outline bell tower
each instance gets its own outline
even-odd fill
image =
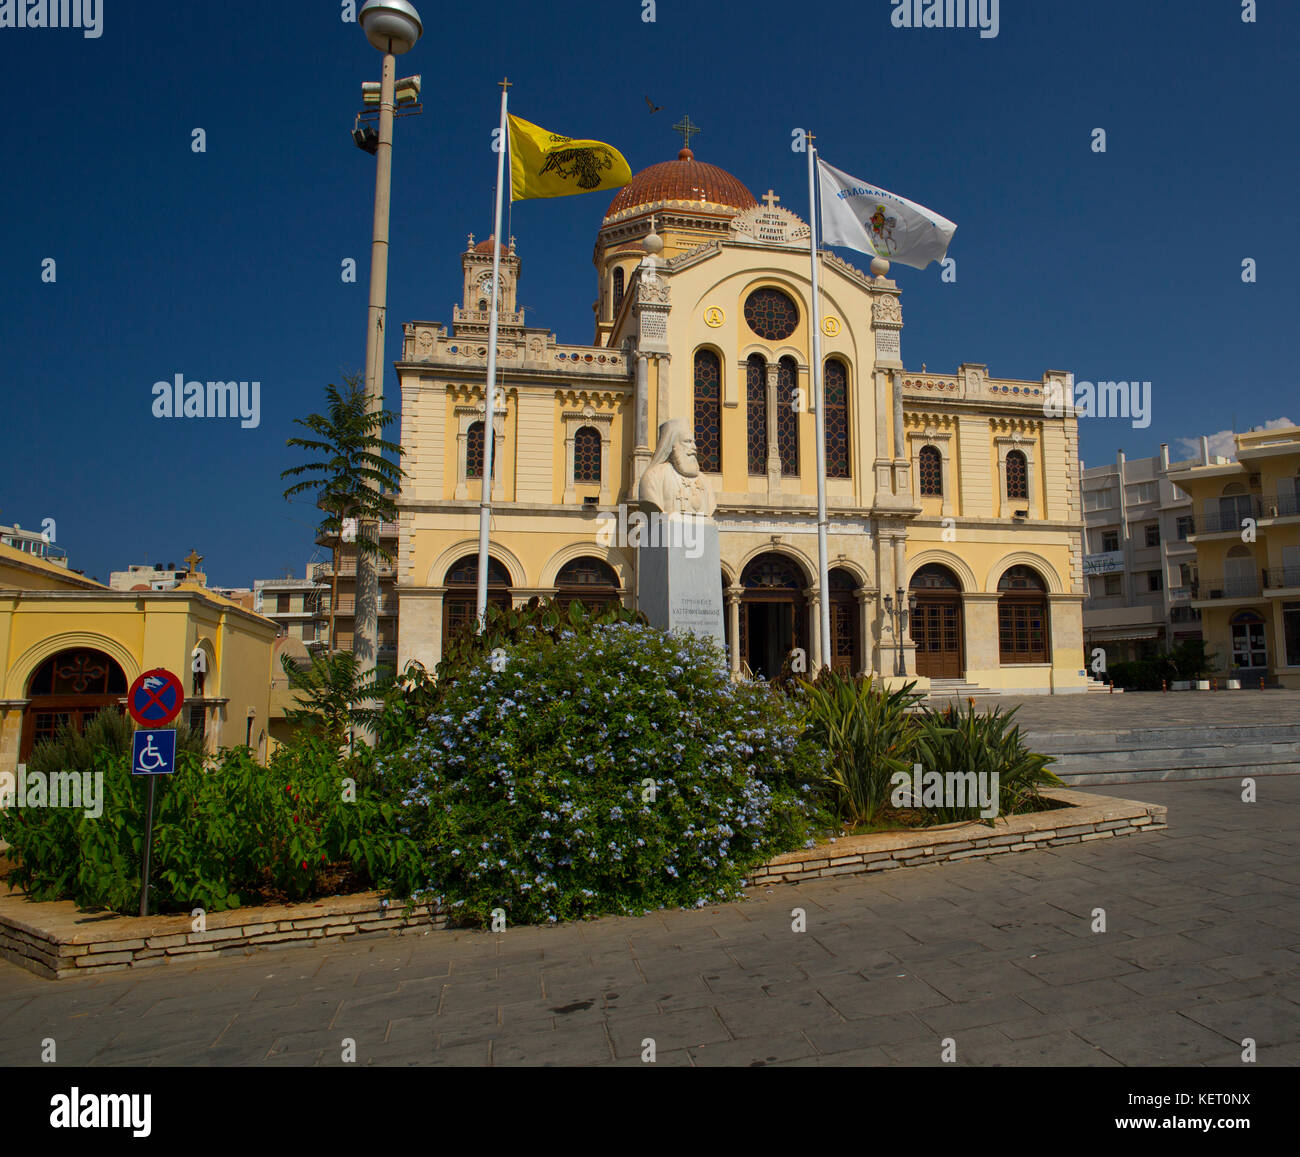
[[[464,278],[462,304],[454,309],[453,330],[456,337],[487,336],[490,319],[492,276],[495,240],[491,238],[476,245],[471,233],[462,261]],[[507,247],[503,247],[500,256],[498,305],[499,313],[498,326],[499,334],[511,329],[522,329],[524,322],[523,313],[515,309],[520,263],[512,237]]]

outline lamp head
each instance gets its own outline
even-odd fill
[[[411,50],[421,37],[423,29],[417,10],[408,0],[367,0],[359,14],[358,19],[371,45],[379,51],[401,55]]]

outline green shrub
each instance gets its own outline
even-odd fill
[[[189,911],[196,906],[214,912],[254,902],[296,900],[387,885],[403,899],[412,890],[401,874],[412,861],[410,844],[397,829],[398,809],[358,781],[353,803],[344,798],[349,769],[326,740],[308,736],[281,751],[263,768],[244,747],[223,752],[211,771],[193,751],[178,755],[176,774],[158,781],[156,797],[150,911]],[[130,913],[138,910],[147,782],[130,774],[130,757],[103,746],[94,753],[93,771],[103,773],[104,811],[96,818],[69,809],[16,807],[0,813],[0,836],[10,843],[14,867],[8,878],[36,900],[72,899],[80,906]]]
[[[980,776],[999,775],[998,814],[1004,816],[1040,810],[1049,805],[1040,794],[1042,787],[1063,786],[1060,780],[1046,768],[1055,758],[1030,751],[1013,719],[1016,709],[1004,713],[999,707],[989,712],[977,712],[971,703],[964,711],[953,704],[939,711],[926,711],[922,724],[925,771],[936,771],[946,776],[973,772]],[[979,806],[925,807],[924,813],[930,823],[938,824],[981,819]]]
[[[81,732],[66,723],[60,724],[52,739],[36,742],[27,763],[28,770],[48,774],[70,771],[80,772],[94,769],[96,753],[102,749],[117,755],[131,755],[135,727],[126,715],[117,710],[105,709],[86,722]],[[200,755],[204,752],[204,736],[198,732],[192,732],[186,724],[179,722],[171,728],[177,731],[176,749],[178,754],[189,752]]]
[[[873,823],[890,801],[894,773],[911,771],[923,735],[920,718],[910,711],[922,698],[914,692],[914,682],[891,691],[878,685],[872,677],[854,678],[824,668],[814,682],[804,681],[799,685],[808,706],[810,739],[826,752],[829,761],[828,778],[842,819],[851,824]]]
[[[386,790],[404,794],[408,831],[418,844],[422,891],[454,908],[461,922],[485,924],[499,907],[512,925],[714,902],[738,896],[745,873],[774,854],[807,843],[819,817],[812,782],[821,775],[813,749],[804,740],[800,705],[762,685],[732,684],[720,653],[711,642],[626,622],[592,623],[584,619],[564,628],[527,632],[519,642],[483,650],[478,661],[465,661],[455,681],[440,679],[443,695],[425,731],[403,750],[378,760]]]

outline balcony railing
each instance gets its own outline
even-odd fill
[[[1287,566],[1267,569],[1264,573],[1265,584],[1266,588],[1271,589],[1300,588],[1300,566]]]
[[[1265,495],[1259,500],[1260,514],[1261,518],[1294,517],[1300,515],[1300,493]]]
[[[1192,598],[1195,600],[1243,598],[1258,597],[1262,592],[1261,579],[1257,574],[1248,576],[1201,576],[1192,586]]]
[[[328,582],[333,572],[333,564],[329,562],[314,564],[312,571],[312,579],[317,582]],[[342,577],[350,577],[355,576],[357,572],[355,559],[346,559],[341,562],[338,573]],[[382,577],[389,577],[395,575],[396,571],[395,563],[380,560],[378,567],[378,574]]]
[[[1196,516],[1193,531],[1197,534],[1206,534],[1230,532],[1239,532],[1244,518],[1258,518],[1260,514],[1258,498],[1252,497],[1248,508],[1243,502],[1235,511],[1224,511],[1217,508],[1204,510]]]

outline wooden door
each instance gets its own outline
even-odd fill
[[[916,675],[932,678],[959,678],[963,675],[961,605],[957,599],[937,599],[919,596],[915,613],[911,617],[911,636],[916,645]]]

